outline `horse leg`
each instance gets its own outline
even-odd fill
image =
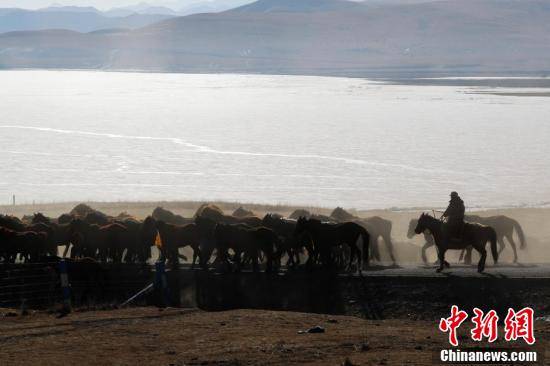
[[[514,258],[513,263],[517,263],[518,260],[517,249],[515,242],[512,235],[507,235],[506,237],[510,243],[514,253]]]
[[[505,247],[504,237],[502,235],[500,238],[499,236],[497,240],[499,248],[498,253],[500,255],[504,249]]]
[[[290,247],[289,246],[286,250],[287,258],[286,264],[287,268],[294,268],[296,264],[295,265],[294,256],[294,252],[292,248]]]
[[[464,257],[464,263],[468,265],[471,265],[472,263],[472,250],[473,250],[472,246],[468,246],[465,250],[466,250],[466,254]]]
[[[191,269],[194,269],[195,267],[196,262],[198,257],[200,257],[200,249],[198,245],[196,245],[192,247],[193,251],[193,259]]]
[[[258,272],[259,270],[259,259],[260,255],[259,251],[253,249],[249,255],[249,256],[252,263],[252,269],[254,273]]]
[[[384,236],[383,239],[386,245],[386,247],[389,253],[390,257],[391,260],[394,265],[396,264],[396,260],[393,251],[393,244],[390,236]]]
[[[68,252],[70,244],[71,243],[69,243],[65,245],[65,247],[62,257],[65,258],[66,258],[66,256]]]
[[[357,268],[359,273],[363,272],[362,271],[362,253],[358,246],[356,245],[355,244],[354,249],[356,254],[355,255],[357,258]]]
[[[241,252],[239,250],[235,250],[235,253],[233,257],[233,262],[235,265],[235,271],[236,273],[240,273],[241,272],[242,264]]]
[[[445,255],[446,249],[442,248],[439,248],[438,253],[439,262],[440,262],[439,266],[436,270],[436,272],[440,272],[444,269],[446,261],[445,260]]]
[[[370,244],[371,248],[371,259],[376,260],[374,261],[380,262],[381,260],[378,244],[378,237],[374,237],[373,235],[373,237]]]
[[[431,244],[427,242],[426,241],[421,250],[421,257],[424,264],[427,264],[427,260],[426,251],[428,248],[432,246],[432,244]]]
[[[487,252],[484,246],[476,246],[475,249],[480,253],[481,257],[478,263],[478,272],[481,273],[484,271],[487,254]]]
[[[306,262],[306,267],[311,268],[315,262],[316,260],[316,253],[311,243],[306,243],[308,244],[305,244],[306,249],[308,252],[308,258]]]

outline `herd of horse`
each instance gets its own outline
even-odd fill
[[[179,250],[188,245],[193,251],[192,268],[199,266],[204,269],[213,268],[224,271],[239,271],[246,267],[258,272],[262,267],[268,272],[279,270],[285,258],[288,269],[297,268],[305,259],[306,268],[318,267],[359,271],[369,267],[370,261],[381,261],[378,241],[383,240],[391,261],[396,264],[391,237],[392,222],[380,217],[360,218],[338,207],[329,216],[316,215],[304,210],[297,210],[287,217],[276,214],[268,214],[261,218],[242,208],[237,209],[232,215],[227,215],[215,205],[203,204],[192,218],[186,218],[159,207],[142,221],[124,213],[113,217],[81,204],[70,212],[54,219],[39,213],[19,219],[15,217],[0,215],[0,261],[5,263],[24,262],[40,262],[46,257],[57,257],[59,246],[64,247],[62,257],[118,263],[146,263],[152,258],[152,247],[159,248],[159,259],[177,267],[181,259],[187,259]],[[505,216],[486,217],[468,216],[461,241],[446,240],[442,234],[442,221],[423,213],[418,220],[411,220],[407,236],[411,237],[415,234],[424,234],[427,242],[422,249],[422,260],[426,262],[426,249],[436,245],[440,265],[438,271],[449,265],[445,258],[445,252],[450,249],[463,249],[465,262],[471,260],[472,247],[480,253],[478,271],[483,271],[487,254],[485,247],[489,242],[492,256],[496,264],[500,252],[504,249],[504,237],[509,241],[514,251],[514,261],[517,261],[517,251],[513,236],[514,229],[520,238],[521,248],[525,248],[525,237],[518,222]]]

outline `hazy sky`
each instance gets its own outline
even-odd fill
[[[93,6],[99,9],[108,9],[114,7],[119,7],[141,3],[141,0],[0,0],[0,8],[9,7],[28,8],[33,9],[47,7],[53,4],[73,6]],[[208,1],[209,0],[145,0],[146,3],[157,6],[167,6],[178,9],[188,4],[192,3]]]

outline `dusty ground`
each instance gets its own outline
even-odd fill
[[[447,346],[447,336],[437,330],[437,321],[419,321],[397,320],[371,321],[353,317],[271,311],[241,310],[209,313],[198,310],[167,309],[163,311],[153,308],[130,308],[132,309],[74,313],[58,320],[52,314],[36,313],[23,317],[4,317],[0,319],[0,365],[7,365],[161,365],[286,365],[291,364],[340,365],[348,358],[354,365],[431,365],[433,352]],[[544,350],[550,344],[550,322],[537,321],[535,326],[538,348]],[[318,324],[326,329],[325,334],[299,334],[298,330],[303,330]],[[461,347],[473,346],[465,337],[467,328],[462,327]]]

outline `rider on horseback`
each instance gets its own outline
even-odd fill
[[[458,193],[453,191],[450,196],[451,198],[448,207],[444,213],[442,217],[447,219],[446,225],[444,227],[444,231],[448,238],[460,238],[464,222],[465,208],[463,200],[459,197]]]

